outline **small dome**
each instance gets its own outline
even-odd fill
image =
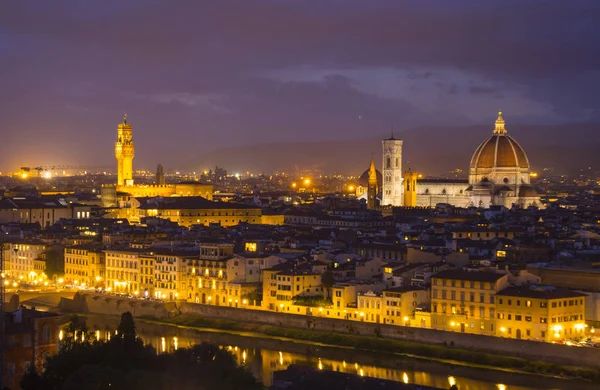
[[[368,185],[369,173],[369,169],[363,172],[357,182],[357,185],[365,187],[369,186]],[[383,177],[380,171],[376,170],[377,179],[377,183],[380,189],[383,183]]]
[[[528,159],[522,147],[512,137],[508,135],[504,127],[504,121],[500,112],[493,135],[482,143],[476,150],[471,160],[470,167],[474,169],[501,168],[522,168],[529,169],[530,167]]]

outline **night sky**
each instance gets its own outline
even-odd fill
[[[480,141],[491,132],[497,110],[504,110],[508,128],[522,126],[584,126],[600,123],[600,1],[475,0],[403,1],[331,0],[159,1],[155,0],[49,1],[4,1],[0,5],[0,170],[13,170],[22,165],[70,164],[91,167],[112,167],[116,126],[126,111],[134,129],[136,149],[135,167],[153,169],[159,161],[168,169],[203,169],[216,162],[232,169],[257,168],[248,157],[228,160],[244,145],[275,144],[272,155],[261,158],[274,169],[285,164],[276,152],[292,142],[376,139],[388,134],[391,122],[399,135],[417,128],[431,128],[434,135],[450,126],[480,126]],[[379,150],[378,144],[370,145],[359,163],[367,167],[371,152]],[[356,163],[337,158],[336,165],[321,168],[339,169]],[[529,144],[526,134],[512,133]],[[584,139],[575,131],[568,136]],[[314,157],[307,146],[307,160]],[[597,143],[600,137],[585,142]]]

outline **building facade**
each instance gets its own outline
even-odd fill
[[[4,257],[4,272],[8,280],[28,282],[32,283],[34,280],[38,280],[41,275],[36,271],[35,260],[40,259],[46,248],[46,244],[38,240],[19,240],[2,244],[2,248]]]
[[[416,186],[411,186],[411,191],[416,191],[416,205],[423,207],[432,207],[440,203],[445,203],[460,207],[468,207],[472,206],[487,208],[494,205],[500,205],[509,208],[514,204],[524,208],[531,206],[542,207],[539,195],[530,182],[531,168],[528,158],[524,150],[506,130],[502,112],[499,112],[492,135],[481,143],[476,149],[470,161],[468,180],[422,179],[417,180]]]
[[[109,249],[104,251],[106,256],[106,289],[118,293],[135,294],[139,294],[140,282],[140,265],[139,257],[144,251],[140,249],[129,248],[123,249]]]
[[[496,314],[496,294],[503,289],[508,286],[508,275],[494,272],[471,272],[459,270],[445,270],[432,276],[431,297],[431,312],[432,328],[442,330],[487,335],[496,335],[497,331],[495,324]]]
[[[566,289],[540,285],[531,285],[520,287],[509,287],[497,293],[497,318],[496,323],[498,336],[511,338],[553,342],[582,337],[585,333],[585,308],[586,294],[581,293]]]
[[[156,176],[156,184],[134,184],[133,173],[133,161],[135,154],[132,127],[125,114],[124,120],[117,127],[117,140],[115,143],[115,157],[117,161],[117,181],[116,185],[103,185],[101,189],[101,198],[103,207],[125,207],[128,199],[138,197],[158,197],[187,196],[201,196],[209,200],[213,200],[213,185],[199,182],[185,182],[174,184],[165,184],[164,179],[164,171],[160,164]]]

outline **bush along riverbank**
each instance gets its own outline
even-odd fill
[[[600,383],[600,371],[590,368],[566,366],[540,361],[535,361],[522,358],[456,348],[451,345],[443,345],[423,344],[398,340],[380,338],[376,328],[373,336],[334,333],[314,330],[281,327],[256,323],[245,323],[223,319],[206,318],[194,316],[181,315],[173,318],[160,320],[140,317],[150,322],[177,325],[195,328],[213,329],[221,331],[240,332],[250,332],[269,337],[285,338],[297,341],[303,341],[322,344],[334,347],[356,348],[362,350],[411,355],[425,358],[466,363],[489,368],[499,368],[538,374],[557,376],[568,378],[578,378]]]

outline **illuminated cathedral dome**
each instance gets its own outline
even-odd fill
[[[507,168],[530,169],[528,158],[523,149],[512,137],[508,135],[504,126],[504,122],[501,111],[496,122],[495,129],[492,136],[483,142],[476,150],[471,159],[470,168],[478,170],[481,169],[485,170],[496,168]]]

